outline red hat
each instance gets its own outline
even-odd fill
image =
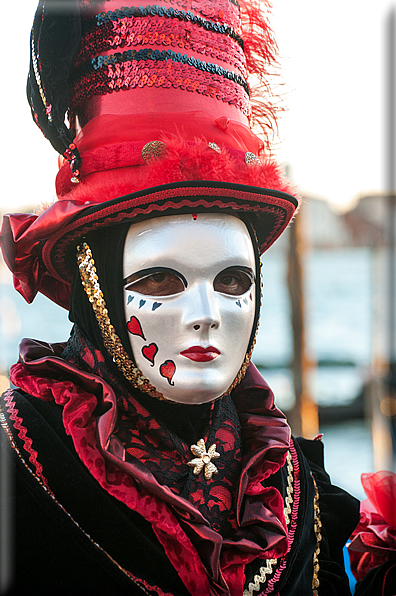
[[[268,5],[251,0],[240,7],[237,0],[161,0],[161,5],[146,5],[118,0],[41,0],[35,16],[31,39],[32,56],[28,85],[28,95],[34,119],[45,135],[63,156],[56,182],[57,201],[40,215],[17,214],[5,216],[1,236],[4,258],[13,273],[15,288],[31,303],[38,290],[60,305],[68,308],[72,273],[68,265],[68,254],[87,233],[100,227],[176,212],[221,211],[249,216],[255,229],[261,252],[265,251],[286,228],[299,203],[270,156],[269,136],[275,124],[275,110],[269,93],[268,76],[276,59],[276,45],[267,21]],[[247,71],[260,79],[263,97],[254,101],[247,80]],[[263,127],[264,141],[253,134],[249,124],[258,120]],[[64,124],[67,111],[71,127]]]

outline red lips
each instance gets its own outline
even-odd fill
[[[204,348],[200,346],[193,346],[181,352],[181,355],[185,356],[191,360],[199,362],[207,362],[215,359],[219,354],[220,356],[220,351],[215,348],[211,346]]]

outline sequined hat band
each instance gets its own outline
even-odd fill
[[[76,61],[76,68],[106,51],[133,47],[141,45],[170,47],[179,50],[191,50],[206,57],[206,59],[214,59],[227,63],[236,69],[243,78],[247,78],[246,60],[241,45],[230,36],[214,31],[192,25],[190,21],[174,19],[160,19],[149,16],[141,19],[131,18],[117,19],[89,29],[85,33],[85,43],[80,48]]]
[[[79,75],[72,88],[72,97],[71,108],[76,109],[79,104],[87,102],[94,95],[103,95],[118,90],[129,90],[145,87],[157,87],[179,89],[183,91],[194,92],[222,101],[239,109],[248,118],[251,113],[248,95],[249,87],[242,77],[215,64],[205,62],[187,55],[165,50],[161,51],[149,49],[138,50],[129,50],[123,53],[109,56],[99,56],[83,66],[77,71]]]
[[[135,19],[139,19],[143,17],[163,17],[187,22],[192,25],[196,25],[210,31],[228,36],[235,40],[243,48],[243,40],[240,34],[232,27],[237,27],[240,32],[240,22],[238,13],[234,15],[232,26],[224,21],[224,12],[222,22],[210,20],[196,14],[190,10],[180,10],[154,5],[124,8],[96,15],[92,20],[84,22],[84,31],[88,31],[93,25],[100,26],[106,23],[116,23],[121,21],[124,26],[126,19],[131,19],[133,25]],[[139,28],[137,27],[136,33],[139,33]],[[217,14],[220,16],[220,10]]]

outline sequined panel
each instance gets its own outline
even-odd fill
[[[175,0],[159,5],[121,6],[121,0],[85,0],[80,3],[83,17],[81,42],[71,80],[72,113],[78,113],[78,108],[95,96],[105,95],[116,91],[147,87],[171,88],[200,94],[236,107],[248,119],[251,114],[246,64],[238,3],[227,0]]]
[[[246,63],[243,51],[239,44],[227,35],[202,29],[188,22],[166,19],[161,19],[157,17],[148,17],[144,18],[126,18],[105,23],[100,27],[88,28],[84,36],[84,44],[80,49],[76,64],[78,66],[104,52],[122,48],[141,46],[162,46],[189,51],[202,55],[213,60],[221,61],[238,71],[243,78],[247,79]]]
[[[186,11],[190,10],[197,14],[207,19],[215,20],[221,22],[228,23],[240,33],[241,24],[240,23],[240,9],[237,0],[161,0],[161,5],[168,5],[168,7]],[[113,6],[115,0],[80,0],[80,6],[83,17],[90,18],[94,13],[104,12]]]
[[[73,84],[71,96],[74,100],[71,104],[72,110],[94,95],[110,93],[117,90],[128,90],[139,87],[152,86],[166,88],[173,88],[202,94],[235,106],[249,118],[250,108],[247,83],[241,77],[216,65],[208,63],[173,52],[161,52],[148,49],[137,52],[131,49],[122,56],[118,55],[99,57],[90,63],[90,68]],[[142,59],[143,54],[150,57]]]

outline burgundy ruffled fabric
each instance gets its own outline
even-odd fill
[[[290,440],[290,431],[284,416],[274,405],[273,394],[254,366],[250,366],[245,378],[233,393],[233,399],[241,422],[242,450],[242,472],[236,487],[236,502],[235,513],[238,529],[231,537],[225,538],[211,528],[209,523],[191,502],[174,493],[169,487],[160,485],[150,471],[139,461],[124,461],[122,449],[112,449],[111,439],[117,422],[117,397],[112,387],[99,376],[78,369],[61,358],[64,344],[49,345],[31,340],[23,340],[20,349],[20,361],[11,368],[11,379],[14,384],[33,396],[46,401],[54,401],[63,407],[63,420],[66,432],[72,437],[78,455],[91,473],[105,490],[149,521],[168,557],[192,596],[207,594],[212,596],[239,595],[243,592],[244,566],[256,558],[279,558],[287,552],[288,545],[287,530],[283,512],[283,499],[276,488],[263,486],[261,482],[280,469],[284,464]],[[95,416],[98,404],[106,414]]]
[[[40,243],[48,238],[62,224],[68,223],[75,215],[87,207],[71,201],[58,201],[39,216],[32,214],[13,214],[4,216],[0,237],[0,242],[5,262],[13,274],[14,287],[25,299],[30,304],[39,291],[64,308],[69,309],[70,293],[70,284],[54,277],[49,273],[41,262],[39,256]]]
[[[148,397],[141,395],[139,400],[128,392],[127,388],[107,365],[103,354],[86,341],[79,329],[75,327],[62,357],[77,368],[88,370],[107,381],[113,388],[117,397],[117,420],[107,449],[123,460],[132,461],[138,459],[154,476],[160,485],[167,486],[175,493],[190,501],[209,522],[211,527],[224,536],[228,536],[237,529],[234,505],[234,494],[241,472],[241,444],[239,419],[233,401],[229,395],[207,405],[204,426],[202,422],[199,436],[194,432],[194,440],[190,437],[182,439],[167,424],[160,414],[152,407],[160,405],[157,400],[148,407],[147,403]],[[186,468],[186,461],[192,460],[191,443],[201,438],[207,446],[216,443],[216,451],[220,454],[220,458],[216,463],[218,471],[208,483],[193,474],[191,468]],[[188,417],[197,415],[197,407],[179,405],[177,412],[168,404],[163,404],[167,415],[172,408],[172,417],[184,418],[184,423],[190,426],[195,423]]]
[[[351,542],[348,547],[351,563],[351,570],[357,580],[362,580],[370,570],[381,565],[387,561],[396,560],[396,473],[382,471],[371,474],[362,474],[362,484],[368,498],[360,503],[360,520],[351,537]]]

